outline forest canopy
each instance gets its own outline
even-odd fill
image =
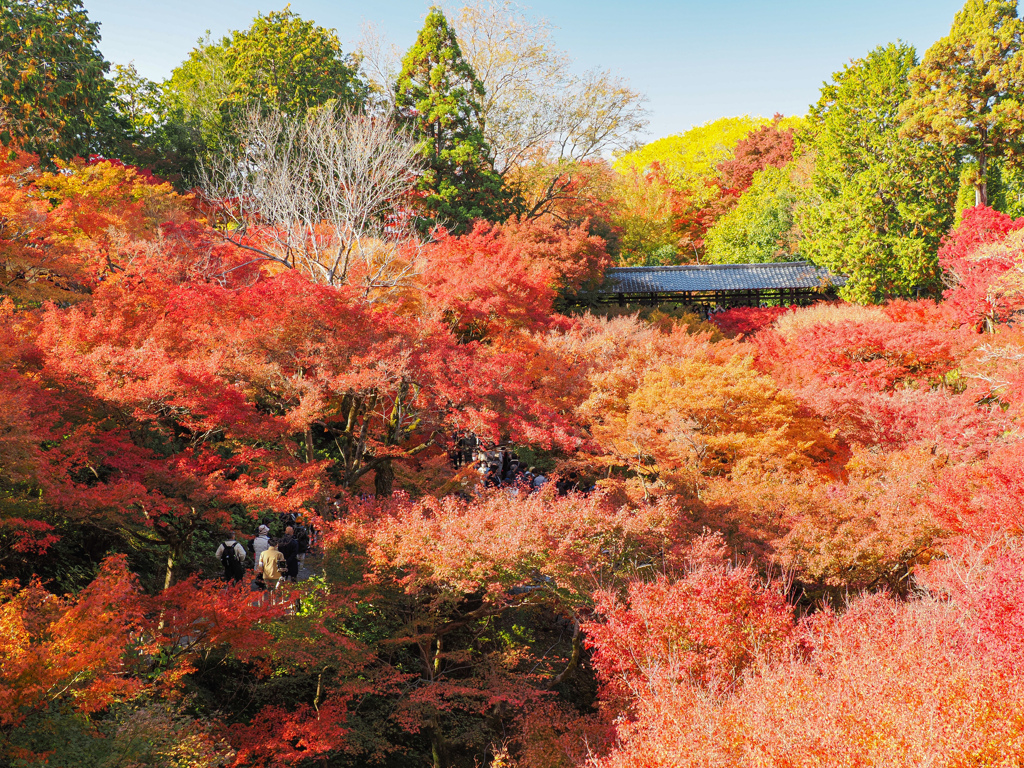
[[[284,7],[222,37],[201,39],[162,83],[104,59],[99,29],[79,0],[0,0],[0,763],[11,766],[613,768],[1019,765],[1024,741],[1024,192],[1018,131],[1024,87],[1016,2],[968,0],[945,37],[923,52],[896,41],[838,66],[805,116],[729,116],[644,143],[646,97],[610,69],[578,70],[548,22],[509,2],[429,9],[410,50],[393,55],[378,37],[344,49],[337,32]],[[839,295],[813,294],[814,301],[708,299],[608,306],[596,300],[608,268],[808,261],[845,279]]]

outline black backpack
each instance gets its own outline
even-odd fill
[[[222,564],[224,568],[225,577],[234,578],[240,578],[244,573],[244,569],[241,563],[236,556],[235,551],[236,544],[234,540],[223,542],[223,548],[221,558]]]

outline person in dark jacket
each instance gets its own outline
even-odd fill
[[[309,529],[301,523],[296,523],[294,536],[298,546],[298,553],[300,562],[309,551],[310,539]]]
[[[463,434],[458,444],[462,466],[468,466],[473,462],[479,442],[477,436],[471,431]]]
[[[501,487],[502,481],[500,475],[498,465],[492,465],[485,476],[483,484],[485,488],[496,488]]]
[[[299,548],[298,543],[294,536],[294,530],[292,526],[288,526],[285,530],[285,534],[281,539],[279,545],[279,551],[284,555],[287,566],[287,580],[296,583],[299,569],[299,563],[298,558]]]
[[[574,471],[569,473],[568,477],[561,479],[556,483],[556,487],[559,496],[564,496],[570,493],[580,491],[579,477],[578,473]]]

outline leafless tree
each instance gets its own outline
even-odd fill
[[[573,197],[580,165],[632,147],[647,124],[646,98],[609,70],[592,69],[582,74],[574,72],[571,58],[553,44],[553,26],[545,19],[533,16],[511,0],[475,0],[451,15],[463,52],[486,88],[482,114],[485,135],[494,153],[495,167],[509,185],[518,188],[524,202],[526,215],[531,218],[548,212],[556,201]]]
[[[362,33],[358,45],[360,60],[360,69],[370,86],[372,102],[387,109],[395,109],[395,87],[401,68],[402,54],[394,44],[389,41],[380,27],[370,22],[364,22],[361,27]]]
[[[574,72],[571,58],[553,44],[552,25],[545,19],[529,15],[525,9],[510,0],[478,0],[451,14],[462,51],[483,83],[486,92],[483,110],[486,136],[495,153],[498,171],[503,173],[525,161],[533,162],[542,157],[549,162],[589,160],[628,145],[646,126],[645,96],[629,88],[624,79],[604,70],[593,69],[581,75]]]
[[[202,170],[201,189],[219,218],[218,230],[225,239],[253,253],[255,258],[302,271],[315,281],[333,285],[360,282],[369,298],[407,283],[412,276],[415,261],[407,256],[417,241],[408,204],[420,167],[411,139],[388,114],[371,115],[325,106],[300,119],[253,109],[240,121],[238,150],[226,151]]]

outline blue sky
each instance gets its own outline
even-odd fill
[[[817,97],[820,85],[849,60],[863,55],[875,46],[901,39],[916,46],[920,55],[936,40],[945,35],[964,0],[708,0],[704,2],[640,0],[630,3],[607,0],[541,0],[520,4],[556,25],[555,43],[573,57],[581,70],[596,66],[613,70],[628,79],[634,88],[647,94],[651,120],[649,140],[677,132],[718,117],[738,115],[802,114]],[[154,80],[164,79],[208,28],[217,37],[232,29],[246,28],[257,13],[281,9],[285,3],[251,0],[180,0],[170,3],[141,0],[83,0],[91,18],[101,23],[101,50],[109,61],[122,64],[133,61],[142,74]],[[430,3],[407,0],[296,0],[290,4],[295,12],[337,32],[350,51],[360,36],[362,22],[372,22],[403,50],[411,45]]]

